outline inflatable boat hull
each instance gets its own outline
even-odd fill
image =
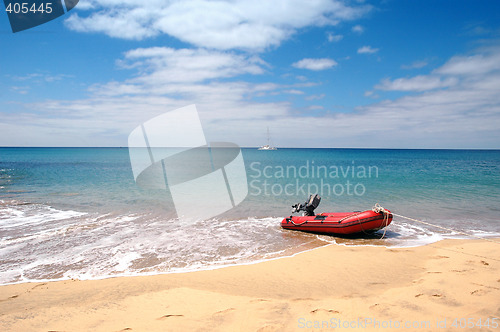
[[[348,235],[352,234],[373,232],[388,226],[392,221],[393,216],[390,211],[377,213],[371,210],[360,212],[352,212],[324,213],[313,216],[291,216],[283,219],[280,226],[285,229],[295,230],[316,233],[338,235]]]

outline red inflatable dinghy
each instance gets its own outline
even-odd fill
[[[286,229],[317,233],[337,235],[345,235],[369,232],[374,232],[387,226],[392,222],[393,216],[391,212],[381,207],[375,207],[374,209],[360,212],[350,212],[322,213],[314,216],[313,210],[319,205],[320,197],[312,194],[307,203],[299,204],[293,206],[293,212],[305,211],[306,216],[291,216],[283,219],[281,223],[281,227]]]

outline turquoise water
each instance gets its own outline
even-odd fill
[[[302,202],[312,193],[320,193],[322,201],[316,212],[365,210],[377,203],[396,213],[480,236],[498,236],[500,229],[499,213],[500,191],[500,150],[397,150],[375,149],[280,149],[276,151],[261,151],[251,148],[242,149],[247,176],[248,194],[240,205],[216,217],[188,222],[177,216],[169,190],[147,190],[139,188],[134,181],[127,148],[0,148],[0,283],[71,278],[91,279],[122,275],[138,275],[174,272],[250,262],[291,253],[329,243],[357,245],[414,246],[461,235],[396,218],[383,239],[379,239],[383,232],[355,239],[346,239],[285,231],[278,226],[282,218],[289,215],[291,204]]]

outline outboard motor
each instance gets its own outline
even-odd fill
[[[321,200],[321,198],[319,195],[315,194],[316,195],[310,195],[309,199],[304,203],[302,204],[298,203],[292,206],[292,213],[301,212],[299,211],[304,211],[303,215],[306,216],[314,216],[314,210],[318,207]]]

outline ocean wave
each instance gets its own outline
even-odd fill
[[[247,262],[278,255],[291,247],[295,247],[302,242],[297,240],[289,241],[280,234],[279,218],[252,218],[233,220],[224,220],[212,219],[183,224],[180,219],[168,219],[152,213],[141,214],[133,213],[86,213],[70,210],[61,210],[41,204],[28,204],[12,201],[0,207],[0,258],[0,283],[49,280],[64,278],[94,279],[122,275],[138,275],[146,273],[160,273]]]
[[[423,226],[397,220],[388,227],[384,239],[379,239],[384,232],[380,231],[364,238],[351,239],[282,230],[280,226],[281,217],[264,217],[232,218],[189,221],[177,218],[169,218],[157,212],[132,212],[126,211],[102,213],[59,209],[45,205],[11,200],[0,202],[0,284],[67,279],[98,279],[120,276],[143,275],[182,272],[255,262],[293,254],[327,244],[359,246],[370,245],[392,247],[408,247],[425,245],[449,237],[455,237],[454,233],[436,232]],[[484,231],[473,231],[485,235],[492,235]]]
[[[69,211],[64,211],[53,208],[52,207],[40,204],[33,204],[15,201],[11,201],[9,205],[4,205],[0,210],[0,232],[10,228],[25,227],[29,225],[34,225],[39,226],[44,223],[52,223],[56,221],[66,220],[85,215],[86,213],[68,210]]]

